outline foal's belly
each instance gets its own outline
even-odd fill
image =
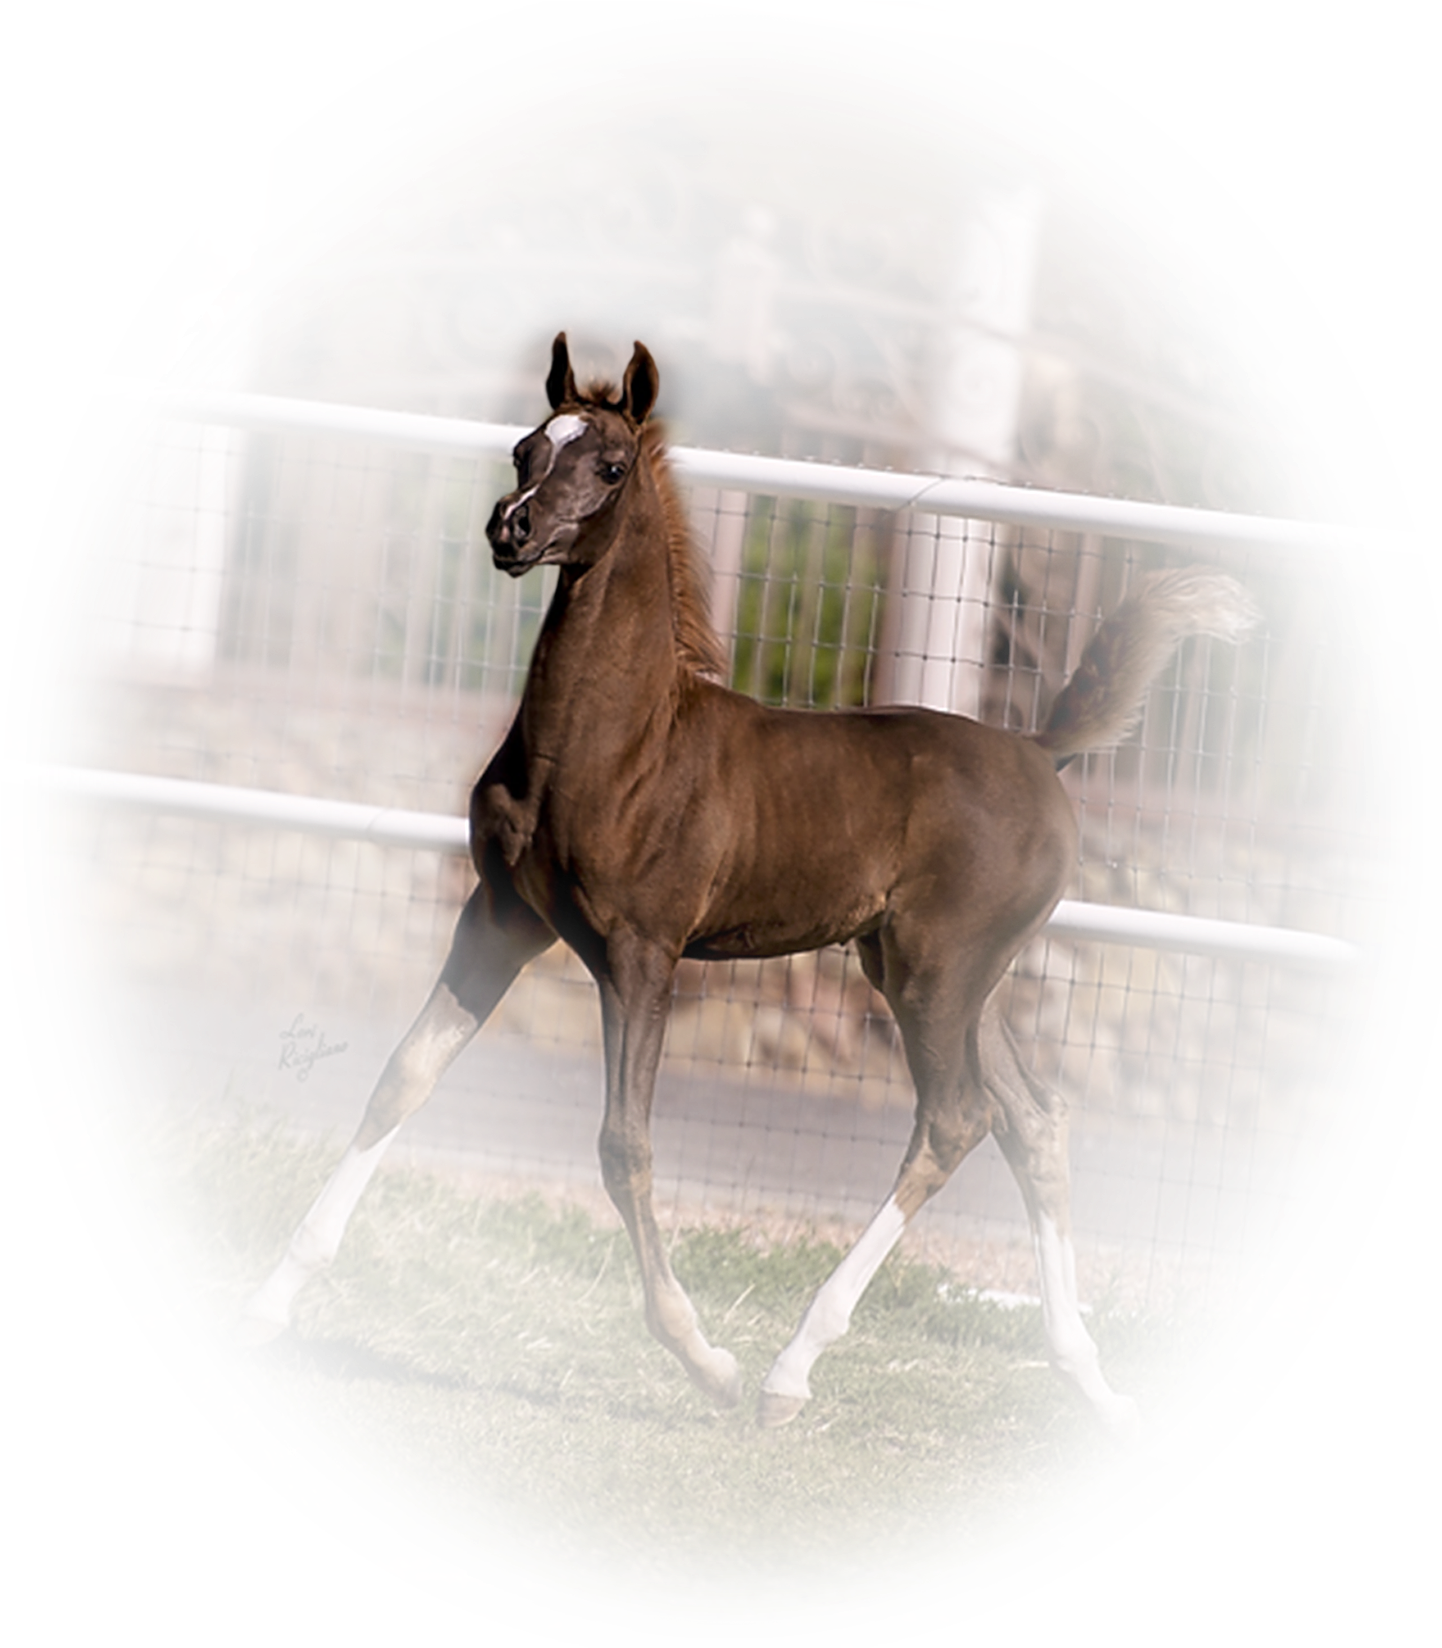
[[[843,943],[880,925],[880,912],[863,914],[859,918],[800,926],[771,923],[746,923],[698,936],[686,945],[682,954],[689,959],[715,961],[777,957]]]
[[[884,920],[891,878],[880,865],[828,864],[815,862],[789,876],[763,875],[760,886],[750,887],[713,908],[687,942],[683,954],[702,960],[757,959],[819,949],[875,930]]]

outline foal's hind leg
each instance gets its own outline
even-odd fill
[[[402,1122],[425,1102],[454,1058],[465,1048],[524,965],[553,942],[553,934],[525,906],[513,905],[504,921],[494,918],[484,887],[477,889],[459,919],[447,961],[422,1010],[388,1060],[354,1138],[331,1177],[297,1229],[279,1265],[245,1305],[241,1334],[247,1343],[260,1344],[282,1332],[289,1323],[294,1300],[306,1283],[333,1260],[350,1217]]]
[[[995,1107],[993,1131],[1021,1189],[1031,1226],[1041,1289],[1044,1325],[1052,1367],[1083,1396],[1107,1430],[1125,1435],[1138,1424],[1135,1402],[1112,1391],[1101,1372],[1097,1349],[1082,1321],[1076,1283],[1074,1253],[1070,1236],[1070,1194],[1065,1105],[1023,1063],[994,998],[982,1013],[981,1030],[982,1076]]]
[[[886,992],[900,1024],[917,1096],[916,1121],[893,1191],[856,1243],[813,1298],[793,1338],[777,1358],[763,1381],[757,1413],[762,1426],[778,1427],[796,1416],[810,1397],[809,1373],[820,1353],[847,1331],[855,1305],[916,1212],[945,1184],[962,1160],[985,1136],[991,1124],[990,1101],[981,1082],[976,1024],[986,987],[983,976],[935,978],[928,987],[901,992],[887,974],[878,940],[858,943],[868,977]]]

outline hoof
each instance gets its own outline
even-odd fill
[[[807,1398],[774,1392],[763,1389],[758,1398],[757,1417],[759,1425],[766,1429],[776,1429],[790,1422],[800,1413],[806,1404]]]
[[[273,1342],[286,1332],[289,1324],[246,1312],[238,1320],[232,1333],[232,1342],[237,1349],[257,1349]]]

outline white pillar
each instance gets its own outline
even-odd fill
[[[937,475],[1000,477],[1015,459],[1024,367],[1022,349],[989,331],[1015,335],[1030,329],[1048,197],[1039,182],[1015,188],[985,188],[975,193],[958,227],[943,329],[934,358],[929,423],[939,445],[923,457],[923,468]],[[976,716],[981,710],[990,616],[1001,569],[991,546],[998,529],[988,522],[917,513],[912,515],[893,570],[889,631],[892,641],[887,701]]]
[[[80,671],[124,672],[133,679],[205,686],[218,653],[227,556],[241,508],[246,468],[246,435],[240,431],[141,415],[120,443],[87,510],[76,567],[78,624],[72,666]],[[165,389],[191,384],[209,389],[253,389],[259,360],[260,310],[253,291],[225,295],[232,308],[216,326],[199,320],[199,334],[165,376]]]

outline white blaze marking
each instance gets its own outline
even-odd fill
[[[277,1268],[246,1304],[246,1314],[261,1321],[288,1324],[294,1299],[306,1282],[333,1260],[350,1217],[399,1127],[365,1150],[350,1147],[297,1230]]]
[[[582,435],[587,427],[585,419],[573,414],[563,414],[551,419],[540,431],[546,437],[549,448],[544,469],[533,485],[514,499],[505,509],[502,519],[509,520],[514,511],[534,497],[551,472],[559,449]]]
[[[579,437],[585,430],[587,426],[583,418],[573,414],[563,414],[552,419],[544,427],[544,431],[553,449],[557,449]]]
[[[905,1228],[905,1218],[893,1196],[882,1206],[864,1232],[812,1300],[792,1341],[779,1355],[763,1382],[762,1390],[774,1394],[809,1399],[809,1370],[823,1350],[847,1331],[856,1303]]]

